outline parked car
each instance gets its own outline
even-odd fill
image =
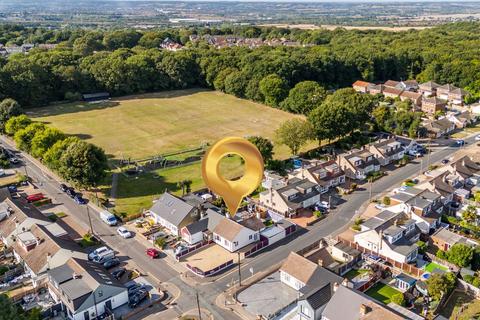
[[[132,233],[126,229],[126,228],[122,226],[117,229],[117,233],[122,237],[126,239],[132,237]]]
[[[46,197],[42,194],[44,193],[35,193],[37,194],[33,194],[26,197],[27,202],[31,203],[34,202],[39,201],[44,199]]]
[[[444,159],[440,162],[443,164],[448,164],[449,162],[449,160],[448,159]]]
[[[126,273],[126,269],[125,268],[121,268],[116,270],[111,273],[114,278],[118,280]]]
[[[104,254],[106,252],[111,251],[108,247],[104,246],[103,246],[96,249],[88,254],[88,259],[91,260],[92,260],[97,256]]]
[[[86,204],[86,200],[80,196],[76,195],[74,198],[74,200],[77,204],[81,205],[85,205]]]
[[[120,260],[119,259],[114,257],[108,260],[103,263],[103,267],[106,269],[110,269],[119,265],[120,264]]]
[[[74,188],[70,187],[68,187],[66,191],[66,194],[72,198],[74,198],[76,196],[76,192],[75,192]]]
[[[9,160],[10,163],[13,164],[17,164],[21,161],[19,159],[15,157],[11,157]]]
[[[149,248],[146,250],[146,254],[149,256],[153,259],[157,258],[160,254],[160,253],[157,249],[153,248]]]
[[[464,140],[458,139],[460,140],[455,140],[455,146],[460,147],[465,145],[466,144]]]
[[[141,284],[139,283],[134,282],[127,286],[128,294],[129,296],[133,295],[139,290],[145,287],[144,284]]]
[[[476,141],[480,141],[480,135],[477,135],[475,138]]]
[[[12,185],[8,186],[8,188],[9,192],[13,193],[17,192],[17,187],[15,185]]]
[[[60,188],[62,192],[67,192],[68,188],[65,184],[61,183],[63,184],[60,184]]]
[[[375,208],[379,210],[383,210],[386,206],[384,204],[378,203],[376,205],[375,203]]]
[[[102,264],[111,259],[115,258],[115,253],[111,250],[108,251],[100,255],[97,256],[92,260],[97,263]]]
[[[0,169],[0,176],[4,176],[5,174],[5,170],[4,169]]]
[[[138,306],[148,295],[148,291],[146,289],[142,288],[143,289],[138,290],[135,294],[130,297],[129,302],[128,304],[130,308],[134,308]]]
[[[105,211],[100,212],[100,217],[102,220],[103,221],[110,226],[114,226],[117,225],[118,222],[116,218],[113,214],[108,211],[104,210]]]

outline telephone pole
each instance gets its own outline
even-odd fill
[[[89,207],[90,206],[86,205],[87,211],[88,221],[89,219],[90,231],[93,236],[94,234],[93,227],[90,214]]]
[[[196,300],[198,312],[198,316],[199,320],[203,319],[202,318],[201,315],[201,311],[200,307],[199,298],[198,292],[196,289]]]
[[[371,202],[372,198],[372,178],[370,178],[369,181],[369,202]]]
[[[240,256],[240,252],[237,252],[238,256],[238,270],[239,282],[239,286],[240,288],[242,284],[241,283],[241,267]]]

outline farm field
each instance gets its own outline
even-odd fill
[[[274,131],[282,122],[296,116],[283,111],[214,91],[190,89],[115,98],[107,102],[93,103],[76,102],[29,110],[28,115],[35,119],[49,124],[69,134],[76,135],[105,149],[106,153],[116,159],[127,158],[138,159],[197,147],[206,142],[212,143],[226,136],[236,136],[259,135],[273,139]],[[276,158],[287,158],[290,154],[285,145],[275,148]]]

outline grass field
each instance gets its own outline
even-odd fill
[[[235,136],[258,135],[273,138],[274,130],[283,122],[296,116],[283,111],[214,91],[190,89],[116,98],[104,103],[75,103],[63,104],[30,110],[27,114],[36,120],[48,123],[68,134],[76,135],[105,149],[108,154],[115,158],[130,157],[135,159],[197,147],[206,142],[213,142],[226,136]],[[285,158],[290,155],[286,146],[278,146],[275,150],[277,158]]]
[[[387,304],[391,302],[391,297],[396,294],[400,293],[401,292],[387,285],[380,282],[378,282],[378,283],[368,290],[365,293],[371,297],[385,304]]]
[[[427,265],[426,264],[425,270],[431,273],[432,272],[436,269],[439,269],[444,271],[448,271],[448,268],[444,266],[438,264],[434,262],[432,262]]]

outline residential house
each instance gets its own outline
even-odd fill
[[[400,160],[404,157],[405,153],[404,149],[399,141],[394,137],[382,140],[373,143],[368,145],[369,152],[371,152],[378,160],[381,166],[385,166],[395,162],[396,161]]]
[[[476,121],[476,117],[474,117],[472,113],[468,111],[463,112],[447,114],[447,118],[456,125],[457,128],[464,128],[471,124],[472,124]]]
[[[469,156],[466,155],[454,161],[449,164],[449,169],[452,173],[460,175],[460,182],[465,185],[467,184],[476,186],[476,185],[480,184],[480,165],[473,161]]]
[[[422,94],[416,92],[408,91],[403,91],[400,95],[400,100],[403,101],[411,101],[414,106],[416,107],[420,107],[422,103]]]
[[[46,277],[46,272],[51,269],[55,268],[64,264],[72,257],[86,259],[87,256],[76,242],[66,236],[66,232],[56,222],[45,226],[34,224],[30,229],[15,235],[15,240],[12,246],[14,255],[18,262],[23,262],[26,272],[32,277],[32,281],[35,286],[39,285]],[[54,234],[62,233],[62,236],[55,236]]]
[[[385,89],[385,86],[381,84],[377,85],[373,84],[371,84],[368,88],[369,93],[373,95],[380,94],[382,94],[384,89]]]
[[[352,86],[355,91],[363,93],[369,93],[369,89],[368,89],[370,85],[372,85],[371,83],[359,80],[358,80],[354,82]]]
[[[320,161],[311,161],[306,163],[300,168],[289,174],[289,178],[307,179],[311,182],[319,186],[321,194],[327,192],[331,189],[344,183],[345,181],[345,173],[341,170],[339,166],[335,160],[324,161]]]
[[[324,239],[319,243],[319,247],[312,251],[305,254],[306,258],[331,271],[342,276],[352,269],[353,266],[361,260],[361,252],[342,242],[331,239]]]
[[[3,210],[5,211],[4,219],[0,221],[0,232],[1,240],[8,246],[12,246],[15,241],[15,237],[24,232],[30,230],[33,225],[50,225],[53,223],[35,207],[22,199],[14,199],[6,198],[2,203],[3,207],[7,209]],[[57,236],[61,236],[66,235],[66,231],[60,228],[54,235]]]
[[[282,217],[279,218],[295,216],[300,210],[308,208],[320,201],[321,188],[316,184],[306,179],[293,178],[288,180],[286,186],[276,189],[272,188],[262,192],[260,194],[259,204],[268,210],[275,212]]]
[[[183,47],[182,45],[167,37],[167,38],[164,39],[160,45],[160,48],[170,51],[177,51],[183,49]]]
[[[460,88],[456,88],[449,93],[449,97],[448,98],[450,102],[454,105],[461,106],[463,106],[465,98],[470,93]]]
[[[458,88],[451,84],[447,84],[437,87],[437,97],[444,100],[450,101],[450,96],[452,92],[458,89]]]
[[[434,114],[437,112],[446,110],[446,101],[439,98],[435,96],[431,97],[424,97],[421,102],[421,110],[426,113],[429,114]]]
[[[289,255],[280,267],[280,278],[281,282],[302,293],[309,292],[315,288],[321,288],[328,284],[333,284],[335,283],[340,284],[343,280],[343,278],[307,259],[295,252],[290,252]]]
[[[423,127],[427,130],[427,135],[431,138],[438,138],[442,136],[447,135],[454,131],[456,127],[454,123],[450,121],[445,117],[442,118],[437,120],[430,120],[426,121],[423,123]]]
[[[380,170],[380,163],[376,157],[368,150],[363,149],[361,150],[354,150],[348,153],[338,155],[338,159],[341,170],[343,170],[346,176],[352,179],[362,180],[366,179],[369,173],[375,172]]]
[[[392,98],[394,99],[399,98],[402,93],[405,90],[395,88],[393,87],[385,86],[385,87],[383,90],[383,95],[386,97]]]
[[[74,258],[72,258],[66,263],[53,269],[48,272],[49,284],[48,282],[48,289],[52,297],[57,303],[61,303],[62,310],[66,313],[68,320],[83,320],[96,319],[106,313],[128,303],[128,293],[126,288],[107,271],[91,261]]]
[[[208,217],[199,220],[188,225],[183,227],[180,232],[182,239],[190,245],[194,245],[204,240],[204,233],[208,228]]]
[[[240,223],[226,217],[221,219],[213,230],[213,241],[217,244],[221,246],[231,252],[234,252],[252,243],[257,242],[260,238],[260,231],[259,224],[255,223],[253,228],[247,227],[248,223],[246,222]],[[254,219],[258,218],[252,217]]]
[[[401,263],[410,263],[416,260],[418,252],[418,247],[415,243],[419,240],[420,230],[416,225],[416,221],[401,211],[394,211],[386,210],[367,220],[361,224],[361,231],[354,236],[354,242],[360,246],[377,254]]]
[[[405,90],[406,91],[415,92],[419,89],[419,85],[417,81],[415,80],[406,80],[400,82],[401,89]]]
[[[187,200],[179,198],[167,192],[165,192],[153,205],[150,210],[150,214],[154,217],[155,222],[160,224],[170,231],[174,236],[180,236],[180,230],[184,227],[200,219],[203,210],[202,205],[205,201],[198,196],[193,196]]]
[[[432,81],[428,81],[428,82],[420,84],[419,86],[419,90],[418,90],[423,96],[428,97],[436,96],[436,91],[439,86],[440,88],[440,85]]]
[[[436,230],[440,223],[442,213],[444,208],[443,203],[441,200],[441,195],[433,192],[427,189],[423,189],[408,187],[402,187],[402,189],[396,193],[390,196],[391,204],[395,205],[400,204],[403,210],[403,211],[410,215],[411,219],[415,220],[422,233],[428,234],[432,230]]]
[[[458,234],[451,231],[446,228],[439,228],[435,233],[430,236],[429,240],[430,244],[434,246],[440,250],[447,251],[454,245],[458,243],[468,244],[469,245],[476,246],[479,244],[475,241]]]
[[[454,194],[457,188],[461,187],[461,183],[459,181],[459,177],[453,174],[448,171],[446,171],[418,186],[418,188],[426,188],[431,191],[440,194],[443,203],[447,203],[453,200]]]
[[[410,319],[410,318],[398,312],[392,308],[381,303],[361,292],[354,290],[342,285],[340,285],[335,291],[333,295],[326,305],[320,318],[306,318],[304,319],[327,320],[347,320],[376,319],[393,320]]]
[[[398,81],[391,80],[387,80],[383,85],[387,88],[392,88],[401,89],[400,84],[400,82]]]

